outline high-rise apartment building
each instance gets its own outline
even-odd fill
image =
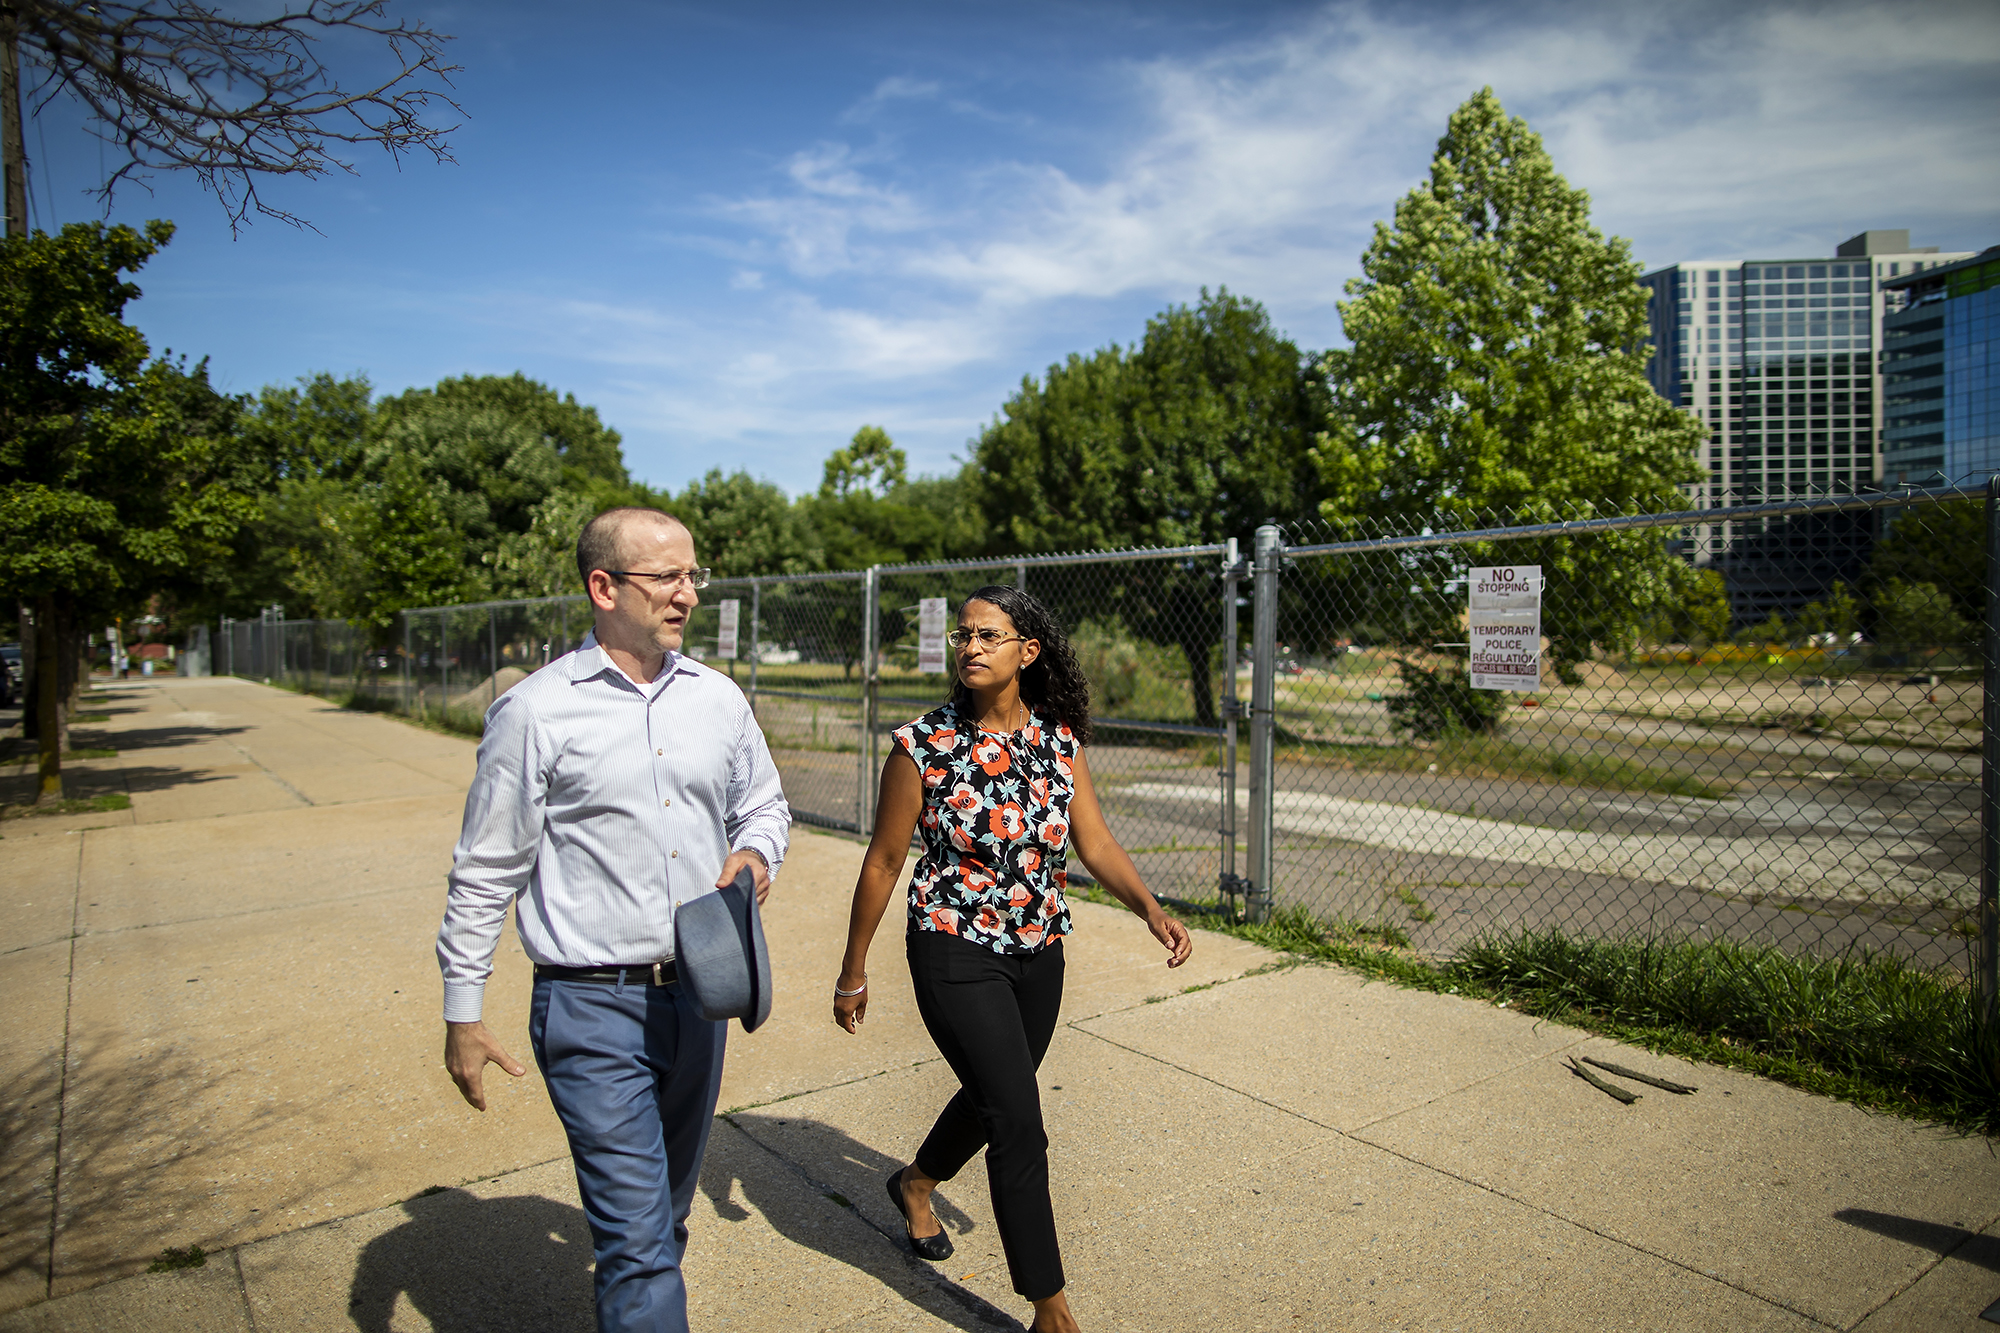
[[[1693,261],[1654,271],[1641,280],[1652,294],[1650,334],[1656,352],[1648,370],[1656,391],[1701,418],[1709,429],[1704,448],[1705,479],[1693,489],[1697,507],[1867,487],[1880,481],[1880,349],[1883,317],[1900,306],[1900,293],[1882,288],[1882,281],[1970,257],[1911,247],[1906,229],[1863,232],[1838,246],[1834,256]]]
[[[1882,329],[1884,317],[1901,307],[1902,293],[1882,282],[1970,257],[1911,245],[1908,230],[1870,230],[1839,244],[1833,255],[1690,261],[1654,271],[1641,280],[1651,293],[1649,377],[1659,393],[1704,421],[1703,479],[1689,487],[1694,508],[1873,488],[1881,483]],[[1830,519],[1697,531],[1687,553],[1698,562],[1723,564],[1737,621],[1752,622],[1774,610],[1789,613],[1837,580],[1854,578],[1869,542],[1851,523]]]
[[[1883,473],[1886,484],[1981,484],[2000,467],[2000,246],[1974,257],[1885,282],[1885,296],[1901,296],[1902,308],[1884,319]]]

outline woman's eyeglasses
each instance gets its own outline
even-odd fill
[[[602,571],[614,577],[629,579],[663,591],[676,589],[680,583],[685,582],[694,589],[701,589],[708,585],[712,571],[708,568],[695,568],[684,570],[670,570],[659,572],[643,572],[608,570]]]
[[[1012,640],[1028,641],[1028,636],[1008,633],[990,628],[971,630],[960,628],[950,631],[946,636],[946,642],[953,650],[963,650],[975,642],[990,650]]]

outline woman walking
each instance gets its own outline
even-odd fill
[[[866,1016],[868,950],[896,885],[914,832],[921,830],[923,852],[908,887],[907,954],[920,1015],[960,1084],[912,1161],[886,1182],[917,1255],[937,1261],[954,1251],[931,1206],[931,1194],[985,1146],[993,1210],[1015,1290],[1035,1304],[1032,1333],[1068,1333],[1078,1327],[1068,1307],[1050,1196],[1047,1151],[1036,1073],[1055,1031],[1063,984],[1063,938],[1072,928],[1064,892],[1070,843],[1099,883],[1144,920],[1177,968],[1192,952],[1188,930],[1162,911],[1104,821],[1081,749],[1089,739],[1088,686],[1062,628],[1041,602],[1014,588],[990,585],[970,595],[949,638],[958,672],[949,702],[894,732],[897,743],[882,770],[875,828],[855,889],[845,960],[835,988],[834,1021],[853,1034]]]

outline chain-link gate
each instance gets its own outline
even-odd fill
[[[1980,929],[1983,687],[1987,587],[1984,497],[1948,493],[1830,497],[1661,516],[1589,517],[1523,524],[1502,513],[1443,532],[1301,525],[1283,546],[1265,529],[1258,589],[1273,594],[1257,684],[1271,789],[1258,888],[1324,916],[1394,924],[1421,950],[1444,955],[1493,928],[1553,927],[1590,937],[1723,936],[1818,953],[1887,949],[1923,963],[1967,967]],[[1511,643],[1537,659],[1524,692],[1473,688],[1475,626],[1467,581],[1496,570],[1521,586],[1539,570],[1539,625]]]

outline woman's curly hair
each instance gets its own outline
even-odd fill
[[[1038,712],[1069,727],[1080,743],[1087,744],[1091,741],[1090,688],[1068,636],[1057,617],[1045,605],[1021,589],[1004,585],[986,585],[970,593],[965,602],[986,602],[1010,617],[1017,633],[1041,643],[1038,659],[1022,671],[1020,681],[1022,699]],[[973,703],[968,687],[954,676],[950,699],[970,717]]]

